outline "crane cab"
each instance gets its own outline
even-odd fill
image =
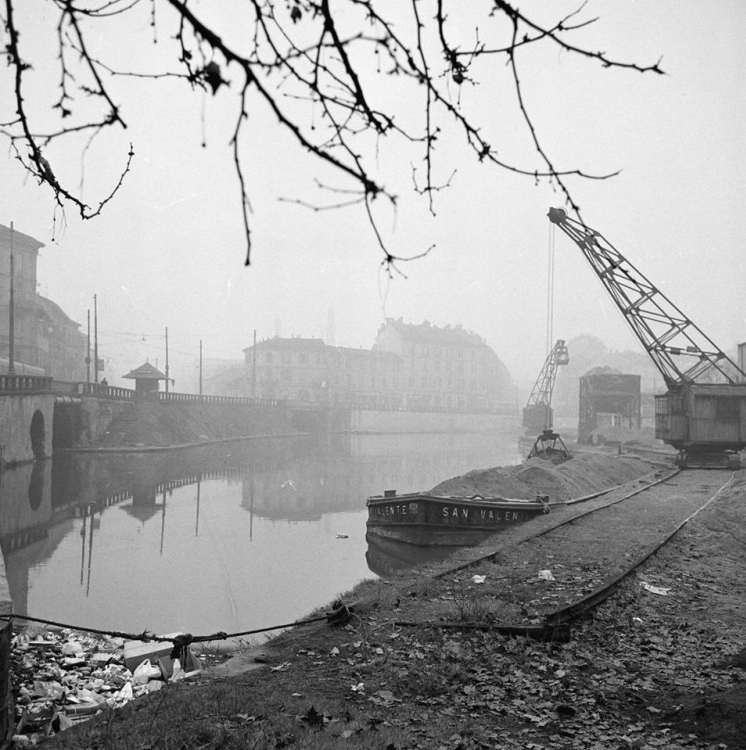
[[[555,365],[567,365],[569,362],[569,352],[564,340],[558,340],[555,345],[553,353],[553,361]]]
[[[741,464],[739,454],[746,446],[746,384],[690,384],[671,387],[665,395],[655,395],[655,416],[656,438],[678,449],[677,464],[681,466],[726,466],[737,468]]]

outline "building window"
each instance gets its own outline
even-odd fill
[[[317,364],[323,364],[324,362],[324,355],[320,353],[316,355],[316,360]]]
[[[300,353],[298,356],[298,362],[301,364],[307,364],[308,362],[308,354],[304,353]]]
[[[267,352],[266,354],[265,361],[269,363],[272,363],[273,359],[273,355],[272,352]]]
[[[282,362],[285,363],[290,363],[292,360],[291,353],[289,352],[283,352],[282,355]]]

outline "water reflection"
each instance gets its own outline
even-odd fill
[[[382,578],[394,577],[404,571],[421,564],[441,562],[447,559],[460,548],[443,546],[433,547],[424,547],[388,539],[369,534],[366,534],[367,545],[366,558],[369,569]]]
[[[21,466],[4,472],[0,486],[0,539],[15,612],[93,627],[123,630],[169,632],[182,629],[195,633],[252,629],[301,617],[372,574],[385,575],[384,568],[369,552],[365,536],[365,497],[390,488],[405,492],[428,488],[445,478],[473,469],[516,462],[515,441],[511,436],[472,433],[467,435],[381,435],[257,440],[176,451],[142,454],[81,454]]]

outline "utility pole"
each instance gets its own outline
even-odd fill
[[[199,354],[199,395],[201,396],[203,393],[203,343],[200,339]]]
[[[91,352],[91,330],[90,313],[90,309],[88,309],[87,314],[87,354],[85,359],[87,374],[87,384],[90,384],[90,374]]]
[[[256,329],[254,329],[253,334],[253,356],[252,389],[252,397],[256,398],[256,360],[257,356],[256,347]]]
[[[165,364],[165,371],[166,379],[165,390],[167,394],[169,391],[169,362],[168,339],[168,329],[166,326],[165,331],[165,351],[166,355]]]
[[[98,385],[98,365],[99,361],[98,354],[98,346],[97,323],[97,295],[94,293],[94,383]]]
[[[10,267],[9,290],[9,350],[8,375],[15,375],[14,362],[15,357],[14,348],[14,254],[14,223],[11,221],[10,232]]]

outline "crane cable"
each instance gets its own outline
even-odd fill
[[[554,278],[555,256],[555,236],[554,225],[550,221],[549,228],[548,246],[547,277],[546,336],[546,352],[548,357],[552,350],[553,346],[553,326],[554,304]]]
[[[553,350],[554,282],[555,248],[555,239],[554,224],[550,222],[548,241],[547,276],[546,330],[546,361],[551,368],[555,365],[550,360]],[[545,403],[544,424],[545,429],[551,428],[553,420],[550,403]],[[551,401],[551,392],[547,396]],[[545,380],[544,386],[549,386]]]

